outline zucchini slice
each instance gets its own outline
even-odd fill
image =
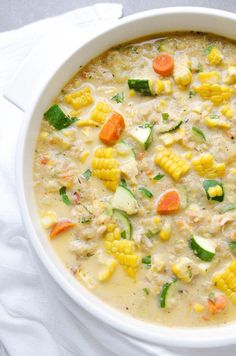
[[[164,284],[161,291],[159,295],[159,302],[160,308],[166,308],[170,307],[170,306],[169,302],[171,298],[175,295],[176,291],[176,284],[177,280],[175,279],[170,282]]]
[[[230,211],[236,210],[236,204],[230,204],[226,205],[222,207],[219,208],[219,213],[222,214],[223,214]]]
[[[203,185],[203,187],[206,193],[208,201],[209,200],[214,200],[220,202],[222,202],[224,199],[224,191],[222,183],[219,181],[211,179],[207,180],[204,180]],[[215,196],[211,197],[209,193],[209,189],[216,187],[219,186],[220,186],[221,193],[219,196],[218,194]]]
[[[113,216],[115,220],[116,220],[118,224],[121,228],[121,231],[125,233],[122,234],[125,235],[125,238],[130,240],[132,236],[132,225],[130,220],[128,216],[124,211],[116,209],[114,209],[113,212]]]
[[[192,135],[195,140],[199,142],[207,141],[206,140],[206,138],[204,132],[199,128],[195,126],[192,126]]]
[[[130,133],[131,137],[132,137],[138,142],[139,142],[143,149],[147,150],[151,143],[153,134],[153,127],[154,125],[150,123],[146,123],[146,124],[137,127],[133,129]]]
[[[116,209],[124,211],[129,215],[132,215],[138,212],[138,204],[133,194],[127,186],[123,185],[119,185],[117,188],[115,193],[113,197],[112,205],[113,209]]]
[[[160,134],[163,134],[173,132],[179,128],[183,123],[183,120],[180,120],[177,124],[170,126],[169,126],[165,129],[162,131],[160,131]]]
[[[192,235],[191,239],[189,241],[189,247],[193,250],[194,254],[202,260],[208,262],[210,262],[213,258],[215,255],[215,244],[211,241],[209,239],[203,238],[199,236]]]
[[[128,79],[128,83],[129,89],[131,89],[135,90],[135,91],[140,93],[145,96],[154,96],[154,92],[153,94],[151,87],[152,89],[151,81],[146,79]]]
[[[59,130],[66,128],[72,124],[76,121],[77,121],[77,118],[73,117],[71,117],[65,114],[58,104],[55,104],[49,108],[44,114],[44,119],[52,126],[56,129]]]

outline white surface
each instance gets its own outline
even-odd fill
[[[48,290],[43,288],[30,254],[27,241],[23,236],[20,218],[18,214],[15,198],[14,180],[12,176],[13,171],[15,142],[22,116],[17,109],[13,107],[1,98],[1,117],[4,122],[1,126],[0,148],[2,153],[0,157],[0,182],[2,189],[0,214],[2,234],[0,244],[0,278],[1,282],[0,305],[0,335],[2,343],[10,356],[27,355],[33,356],[42,355],[71,355],[71,350],[76,355],[112,355],[112,352],[108,352],[98,344],[95,338],[101,336],[100,330],[94,326],[92,336],[86,330],[57,300],[53,300]],[[114,343],[107,332],[107,338],[99,338],[102,343],[115,350],[118,355],[134,355],[144,355],[137,347],[137,341],[133,347],[133,351],[121,349],[120,345]],[[146,355],[170,355],[171,352],[148,348]],[[180,355],[199,355],[205,351],[179,350]],[[217,350],[218,355],[234,355],[233,347],[222,350]],[[5,42],[1,48],[1,36],[0,39],[0,52],[12,50]],[[6,60],[1,67],[3,73],[9,64]],[[209,350],[205,355],[215,355],[216,350]],[[62,343],[66,348],[59,347]],[[16,129],[14,134],[11,127]],[[8,58],[14,58],[10,54]],[[29,27],[30,35],[32,31]]]

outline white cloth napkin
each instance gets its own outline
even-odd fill
[[[135,342],[129,342],[123,343],[111,330],[103,328],[91,317],[81,312],[81,322],[64,307],[48,289],[46,280],[42,280],[32,255],[23,229],[16,198],[14,170],[14,163],[17,137],[23,118],[23,113],[1,96],[3,89],[8,83],[17,68],[35,45],[51,30],[69,23],[77,24],[83,28],[89,29],[96,21],[96,26],[119,18],[122,13],[122,7],[118,4],[97,4],[97,5],[73,11],[60,16],[40,21],[17,30],[0,34],[0,188],[1,195],[0,214],[0,356],[111,356],[115,355],[130,356],[169,356],[174,355],[193,356],[202,355],[213,356],[217,352],[218,356],[231,356],[235,355],[233,347],[208,350],[196,350],[165,348],[154,348],[148,347],[144,350]]]

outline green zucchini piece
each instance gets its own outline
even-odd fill
[[[230,211],[235,210],[236,210],[236,204],[230,204],[219,208],[219,213],[222,214],[223,214]]]
[[[165,308],[169,306],[168,303],[171,297],[175,294],[176,290],[176,284],[177,280],[175,279],[170,282],[164,284],[161,291],[159,295],[159,304],[161,308]]]
[[[150,255],[148,256],[144,256],[142,259],[142,263],[146,265],[151,266],[151,256]]]
[[[59,193],[61,197],[63,202],[67,205],[69,205],[67,206],[71,205],[71,202],[66,193],[66,187],[64,186],[60,188]]]
[[[179,128],[183,123],[183,120],[180,120],[178,123],[173,126],[171,126],[165,130],[160,132],[162,134],[173,132]]]
[[[192,126],[192,134],[195,139],[199,141],[206,141],[206,139],[205,135],[201,129],[195,126]]]
[[[219,181],[211,179],[207,180],[204,180],[203,185],[203,187],[206,193],[208,201],[209,200],[214,200],[220,202],[222,202],[224,199],[224,191],[222,183]],[[217,186],[218,184],[222,189],[222,195],[220,196],[210,197],[208,193],[209,188]]]
[[[113,197],[112,206],[115,209],[121,210],[126,212],[128,215],[132,215],[138,212],[138,204],[133,194],[127,186],[123,182],[123,184],[118,186],[115,193]]]
[[[125,232],[126,233],[122,235],[126,237],[122,237],[130,240],[132,236],[132,225],[130,220],[128,216],[124,211],[116,209],[113,209],[113,217],[118,223],[118,224],[121,228],[121,233]]]
[[[161,180],[164,176],[165,178],[165,175],[160,173],[157,174],[157,175],[153,177],[153,179],[159,181],[157,180]]]
[[[212,241],[208,240],[210,239],[203,238],[199,236],[192,235],[191,239],[189,241],[189,247],[193,250],[194,254],[202,260],[208,262],[210,262],[213,258],[215,255],[215,246]]]
[[[131,137],[132,137],[138,142],[139,142],[143,149],[147,150],[151,143],[152,142],[153,130],[154,125],[151,123],[145,123],[144,125],[136,127],[130,132]]]
[[[151,81],[146,79],[128,79],[128,83],[129,89],[131,89],[135,90],[135,91],[140,93],[144,96],[154,96],[154,92],[153,94],[152,89]]]
[[[89,180],[92,174],[92,171],[89,169],[88,169],[81,175],[87,180]]]
[[[149,190],[144,187],[140,187],[139,186],[138,191],[142,193],[148,198],[152,198],[153,196],[153,195]]]
[[[77,118],[67,116],[59,106],[58,104],[55,104],[49,108],[44,114],[44,119],[49,122],[49,124],[55,128],[55,129],[60,130],[66,128],[72,124],[76,121],[77,121]]]
[[[229,244],[230,249],[234,252],[236,252],[236,241],[230,241]]]

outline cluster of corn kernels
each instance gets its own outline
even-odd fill
[[[213,159],[213,156],[209,153],[205,154],[203,154],[197,157],[192,160],[192,164],[194,169],[198,174],[198,175],[203,177],[210,178],[222,177],[225,173],[225,164],[223,163],[215,163]]]
[[[118,161],[114,158],[113,157],[114,153],[114,149],[112,148],[107,148],[99,147],[101,148],[97,148],[94,154],[94,157],[92,161],[93,175],[94,176],[102,180],[107,188],[113,191],[114,191],[119,183],[120,179],[120,172],[119,165]]]
[[[83,87],[83,88],[77,91],[67,95],[65,95],[65,101],[69,104],[76,110],[88,106],[93,103],[93,98],[91,94],[91,90],[90,87]]]
[[[210,198],[213,198],[218,196],[222,196],[223,194],[223,190],[221,186],[219,185],[215,185],[217,186],[211,187],[209,188],[207,192]]]
[[[106,264],[106,269],[103,271],[99,273],[99,280],[104,282],[110,279],[114,272],[117,266],[117,261],[115,260],[111,260],[110,262]]]
[[[179,60],[176,64],[174,70],[174,75],[173,73],[174,79],[177,85],[184,87],[190,84],[192,80],[192,74],[189,68],[190,64],[191,64],[189,58],[185,55],[181,56],[180,56]]]
[[[213,277],[213,281],[216,287],[226,294],[228,297],[232,302],[232,303],[236,305],[236,260],[234,260],[226,269],[225,271]]]
[[[234,112],[229,105],[225,105],[223,106],[222,106],[221,110],[222,116],[223,114],[226,118],[230,119],[234,116]]]
[[[233,93],[233,89],[225,85],[204,83],[194,88],[195,92],[199,94],[203,100],[209,100],[216,105],[229,101]]]
[[[198,74],[198,78],[200,82],[205,83],[215,83],[219,82],[220,78],[221,78],[219,72],[215,71],[212,71],[208,72],[202,72]]]
[[[206,117],[204,121],[207,126],[213,128],[217,128],[215,127],[227,129],[231,127],[231,124],[222,119],[217,119],[219,118],[215,119],[210,117]]]
[[[158,95],[161,94],[171,94],[173,91],[173,83],[169,80],[158,80],[153,83],[153,89],[154,93]]]
[[[217,65],[221,63],[223,58],[223,55],[219,49],[215,47],[212,47],[209,54],[208,53],[207,58],[210,64],[213,65]]]
[[[157,154],[155,158],[155,163],[161,167],[165,172],[171,175],[174,180],[178,181],[181,177],[182,176],[186,174],[190,168],[190,166],[188,162],[181,157],[172,152],[173,151],[162,146],[157,146]]]
[[[104,102],[98,102],[95,107],[91,113],[90,119],[96,123],[99,124],[103,124],[108,117],[109,115],[112,111],[112,109],[110,105]]]
[[[107,229],[108,231],[105,236],[105,243],[104,243],[107,254],[112,254],[118,262],[123,268],[130,277],[135,278],[136,276],[137,270],[140,263],[140,257],[135,254],[135,245],[134,241],[123,239],[121,240],[120,229],[116,227],[112,224],[110,224]]]

